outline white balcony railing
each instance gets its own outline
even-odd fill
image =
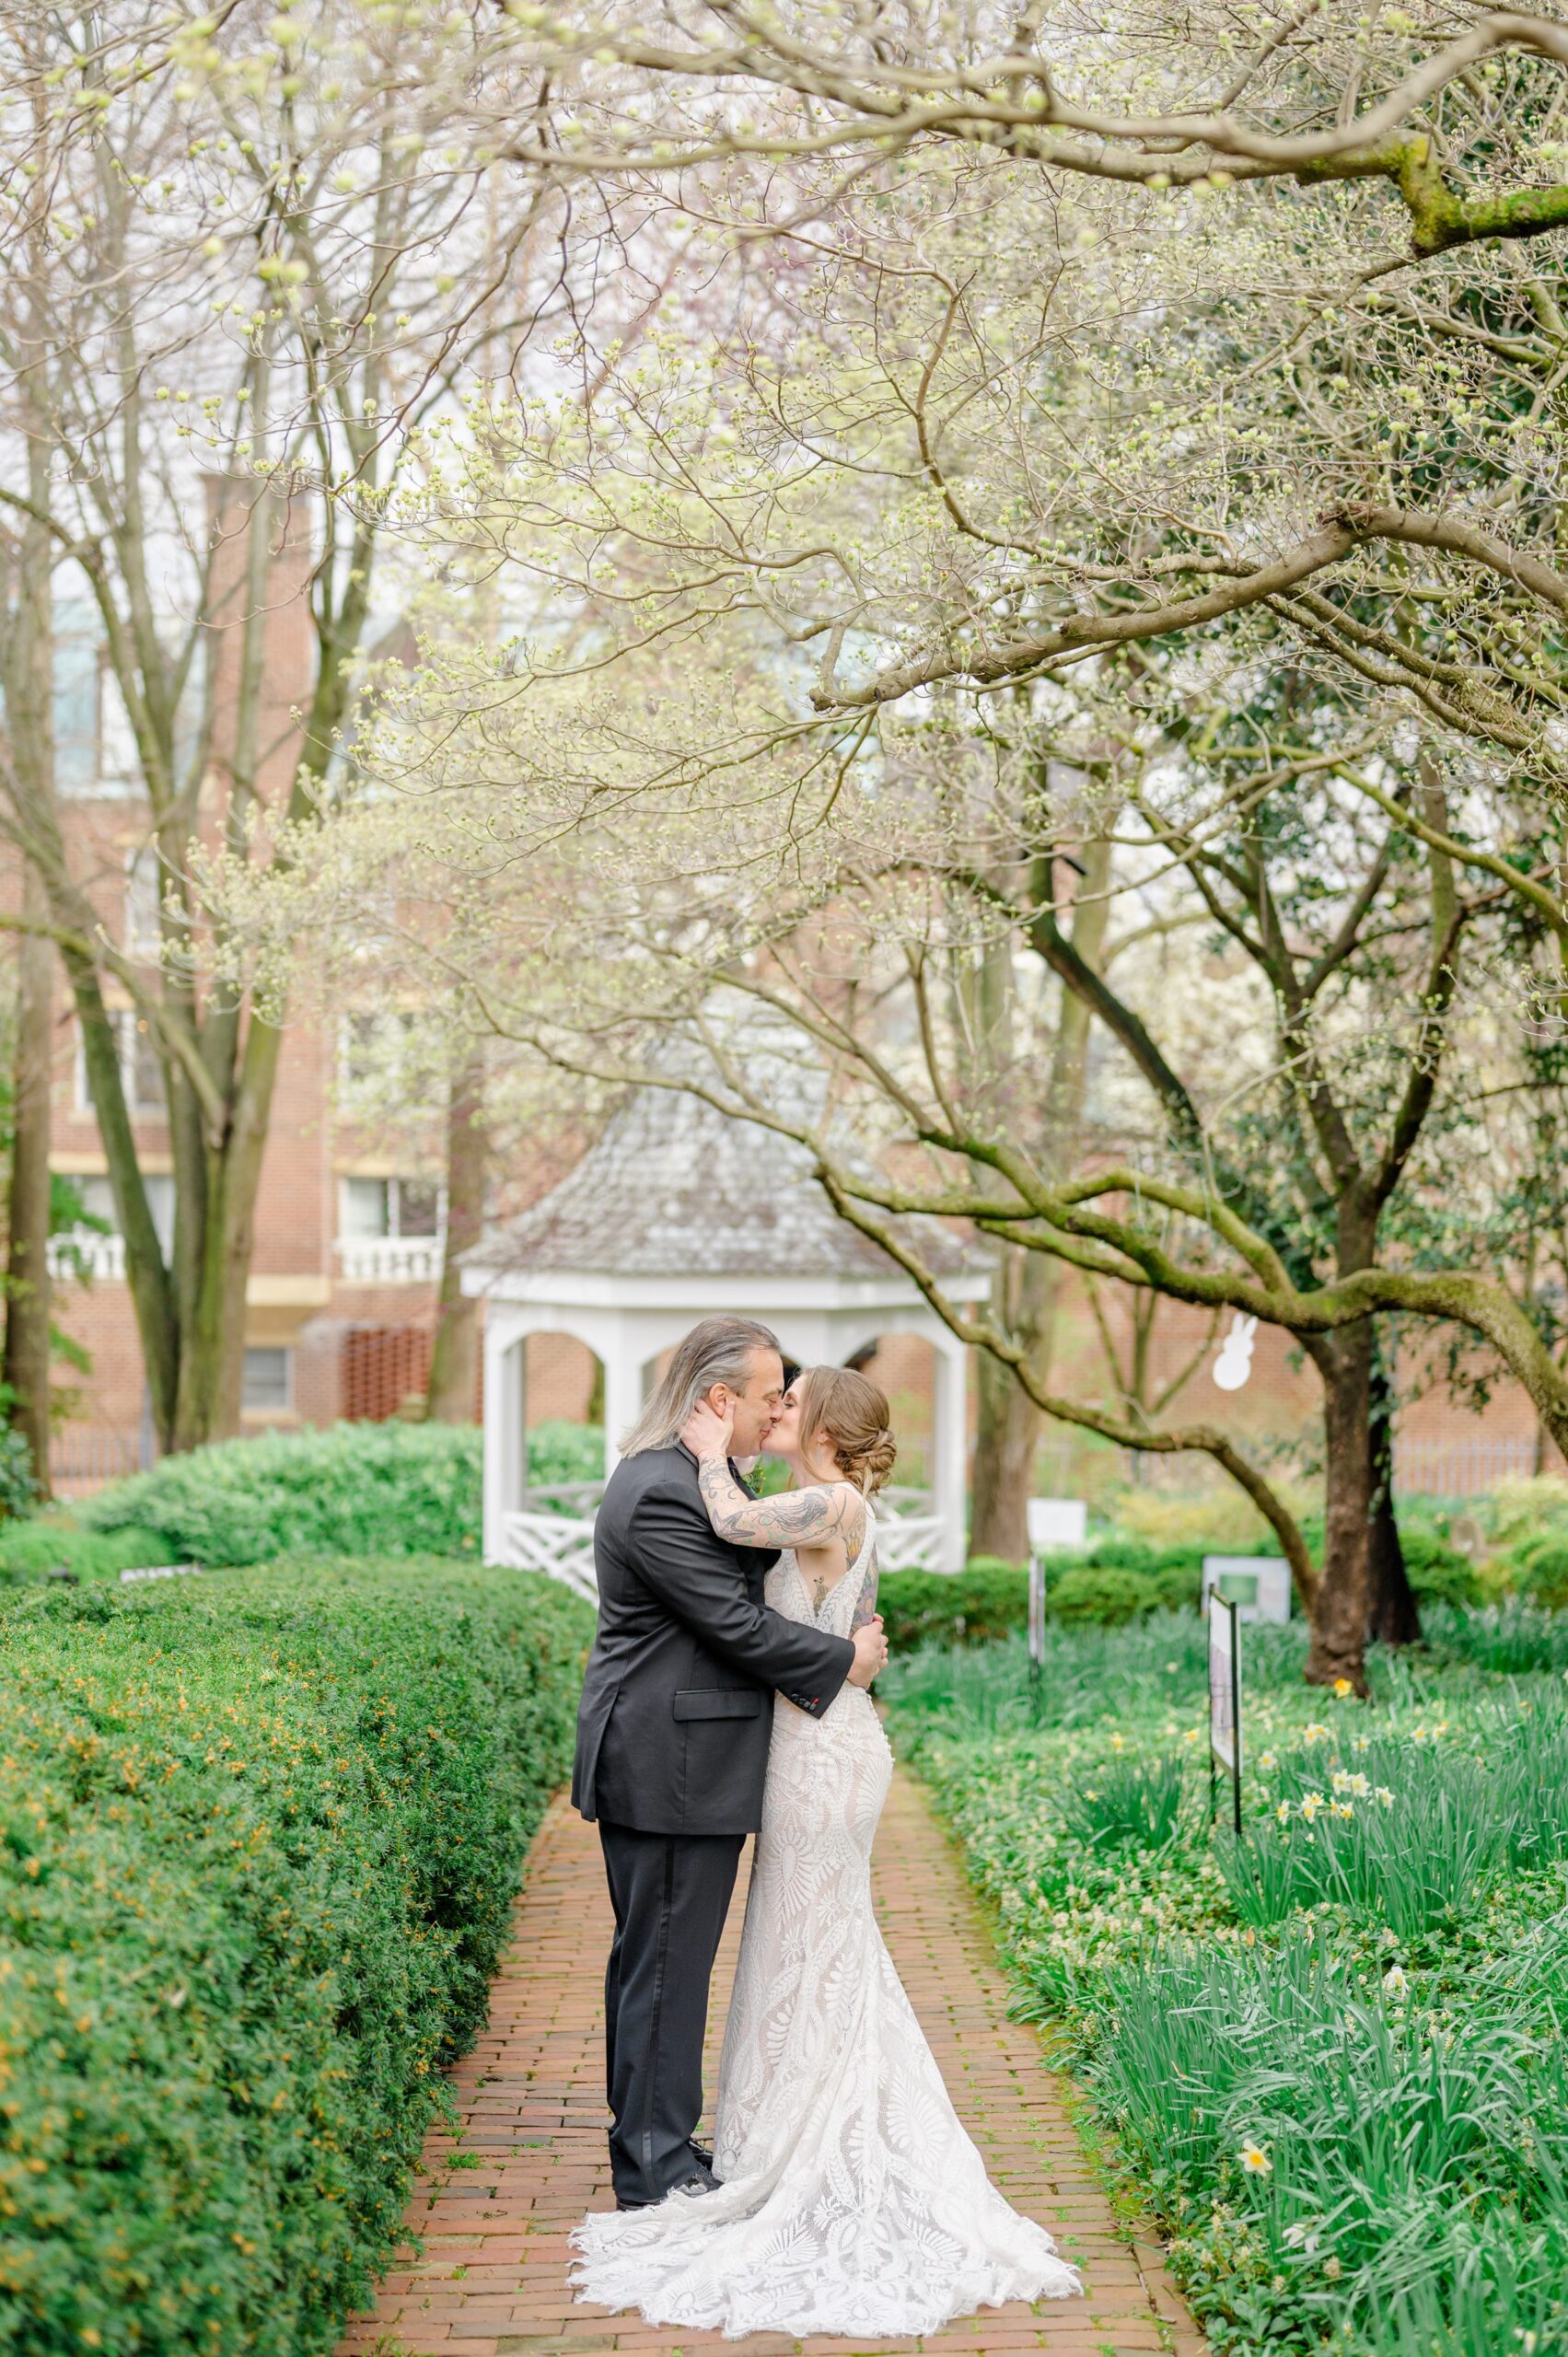
[[[343,1282],[369,1283],[433,1283],[440,1277],[444,1250],[443,1238],[434,1237],[393,1237],[338,1238],[336,1248]]]
[[[122,1282],[125,1274],[124,1239],[117,1234],[106,1235],[85,1229],[72,1231],[51,1239],[48,1248],[48,1265],[51,1277],[57,1281],[68,1281],[83,1268],[93,1281]]]

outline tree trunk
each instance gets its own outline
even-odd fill
[[[1018,1562],[1028,1556],[1027,1504],[1031,1492],[1035,1454],[1044,1419],[1008,1367],[983,1352],[979,1354],[978,1425],[971,1480],[971,1552]],[[1004,1247],[992,1308],[999,1325],[1024,1343],[1042,1385],[1049,1376],[1061,1271],[1044,1254]],[[1090,1010],[1079,996],[1063,989],[1050,1075],[1046,1115],[1055,1141],[1054,1160],[1063,1161],[1081,1124],[1086,1083]],[[1112,846],[1107,834],[1087,842],[1070,928],[1073,949],[1089,970],[1098,972],[1109,922]],[[1011,986],[1010,949],[993,981],[997,1024]]]
[[[1369,1634],[1385,1643],[1400,1645],[1420,1641],[1421,1630],[1417,1603],[1408,1577],[1394,1505],[1393,1477],[1393,1390],[1382,1349],[1375,1344],[1369,1391],[1369,1446],[1372,1502]]]
[[[978,1354],[978,1422],[972,1472],[971,1553],[1020,1563],[1028,1558],[1027,1503],[1033,1491],[1035,1457],[1045,1419],[1007,1365],[983,1352]],[[1051,1360],[1060,1271],[1044,1255],[1005,1246],[993,1294],[993,1315],[1028,1349],[1031,1366],[1044,1383]]]
[[[1373,1523],[1372,1453],[1369,1444],[1373,1350],[1372,1321],[1366,1318],[1325,1338],[1315,1338],[1311,1352],[1323,1381],[1326,1454],[1326,1510],[1325,1557],[1305,1676],[1308,1683],[1329,1686],[1345,1678],[1359,1694],[1365,1695],[1365,1654],[1372,1602]]]
[[[27,1438],[40,1491],[49,1494],[51,1295],[47,1257],[51,1210],[50,1173],[53,950],[42,935],[23,933],[19,939],[17,1021],[14,1074],[13,1139],[3,1375],[13,1394],[10,1421]],[[46,909],[40,882],[29,864],[25,872],[24,913],[43,922]]]
[[[472,1423],[477,1414],[480,1301],[462,1293],[460,1256],[480,1240],[482,1230],[488,1142],[483,1124],[483,1064],[478,1049],[466,1057],[452,1077],[447,1124],[447,1225],[442,1273],[427,1389],[426,1412],[429,1422]]]
[[[51,1202],[50,1177],[53,947],[41,933],[18,936],[17,1002],[3,1375],[14,1396],[9,1419],[27,1439],[41,1492],[49,1492],[49,1387],[51,1358],[51,1292],[47,1260]],[[13,769],[28,795],[52,797],[54,787],[54,722],[53,546],[39,514],[28,517],[17,548],[12,609],[0,666]],[[23,859],[23,916],[41,925],[49,918],[44,880],[31,861]],[[29,444],[29,493],[37,510],[47,506],[48,456],[36,440]]]
[[[175,1418],[167,1446],[185,1451],[238,1431],[242,1388],[248,1281],[253,1251],[256,1204],[283,1038],[282,1030],[251,1012],[247,1025],[230,1126],[220,1146],[209,1148],[196,1288],[180,1306],[180,1364]]]
[[[1033,1458],[1043,1419],[1005,1364],[982,1352],[977,1364],[977,1428],[971,1476],[971,1554],[1017,1562],[1027,1560],[1027,1502],[1030,1493]],[[999,1270],[995,1291],[1002,1292],[1011,1271]]]

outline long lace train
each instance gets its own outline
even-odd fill
[[[714,2163],[718,2189],[696,2196],[680,2190],[653,2209],[587,2216],[575,2232],[577,2295],[614,2308],[638,2308],[649,2322],[722,2330],[727,2339],[759,2331],[896,2337],[923,2335],[981,2305],[1072,2295],[1081,2287],[1042,2228],[1013,2211],[993,2186],[959,2119],[874,1920],[869,1874],[872,1841],[891,1777],[891,1754],[868,1695],[847,1687],[819,1721],[777,1700],[764,1807],[721,2064]],[[792,1617],[846,1632],[875,1562],[870,1516],[857,1562],[815,1614],[793,1557],[784,1555],[769,1577],[769,1601]]]

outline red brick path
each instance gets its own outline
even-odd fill
[[[715,2333],[645,2326],[639,2317],[574,2304],[565,2284],[568,2229],[588,2206],[610,2206],[601,2073],[599,1984],[610,1922],[596,1835],[558,1800],[537,1835],[517,1909],[514,1946],[494,1988],[490,2023],[456,2075],[461,2131],[431,2136],[407,2221],[424,2253],[401,2253],[371,2313],[350,2325],[339,2357],[593,2357],[616,2350],[669,2356],[722,2341]],[[879,1834],[874,1884],[885,1935],[958,2104],[996,2181],[1016,2206],[1045,2224],[1086,2275],[1085,2299],[986,2310],[927,2340],[876,2343],[877,2350],[981,2353],[1046,2350],[1057,2357],[1120,2357],[1137,2351],[1202,2357],[1203,2341],[1165,2273],[1159,2249],[1121,2231],[1092,2174],[1033,2031],[1005,2018],[1006,1988],[958,1864],[913,1780],[899,1771]],[[708,2077],[711,2093],[747,1874],[745,1859],[714,1982]],[[739,2346],[751,2357],[854,2356],[850,2341],[755,2335]]]

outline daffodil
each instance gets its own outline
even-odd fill
[[[1243,2144],[1240,2156],[1244,2169],[1251,2174],[1264,2176],[1272,2172],[1272,2162],[1263,2149],[1253,2141]]]
[[[1336,1696],[1342,1699],[1350,1695],[1353,1690],[1353,1684],[1348,1678],[1341,1678],[1335,1681],[1332,1690]]]

